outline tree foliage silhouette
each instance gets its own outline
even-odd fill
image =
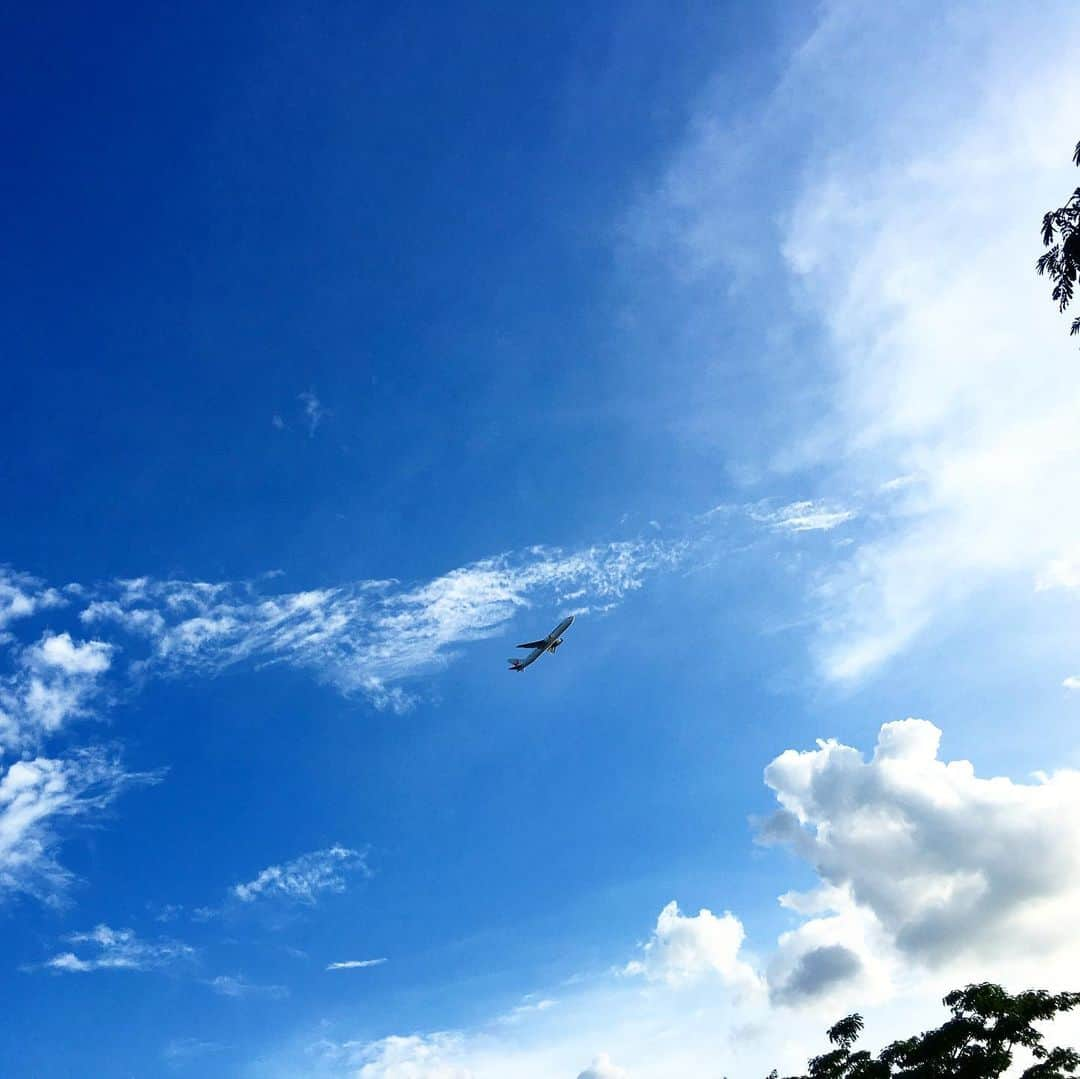
[[[1021,1079],[1065,1079],[1080,1070],[1080,1053],[1070,1048],[1047,1048],[1035,1024],[1080,1006],[1080,993],[1051,994],[1040,989],[1011,995],[998,985],[981,982],[950,993],[943,999],[952,1016],[940,1027],[889,1045],[875,1058],[866,1051],[852,1051],[864,1024],[859,1014],[848,1015],[827,1032],[834,1049],[809,1061],[807,1075],[790,1079],[996,1079],[1010,1067],[1016,1047],[1024,1047],[1036,1061],[1022,1072]],[[778,1079],[775,1070],[768,1079]]]
[[[1037,274],[1048,276],[1052,283],[1051,299],[1057,303],[1060,312],[1064,312],[1073,298],[1075,286],[1080,268],[1080,186],[1063,207],[1045,213],[1042,224],[1042,238],[1044,246],[1048,248],[1038,259],[1036,264]],[[1080,334],[1080,316],[1071,323],[1070,335]],[[1073,157],[1074,163],[1080,168],[1080,142],[1078,142]]]

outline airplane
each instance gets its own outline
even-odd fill
[[[563,643],[562,635],[571,625],[574,621],[574,615],[566,617],[548,636],[542,639],[517,645],[520,648],[528,648],[533,650],[524,660],[509,658],[510,670],[523,671],[545,653],[549,652],[554,655],[559,646]]]

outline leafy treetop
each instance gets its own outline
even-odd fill
[[[1033,1025],[1080,1006],[1080,993],[1051,994],[1041,989],[1012,995],[996,984],[982,982],[951,992],[943,999],[952,1016],[940,1027],[888,1045],[876,1058],[864,1050],[852,1051],[864,1024],[859,1014],[848,1015],[827,1032],[834,1049],[810,1060],[807,1074],[790,1079],[997,1079],[1011,1066],[1014,1048],[1024,1047],[1036,1061],[1023,1072],[1021,1079],[1064,1079],[1080,1070],[1080,1053],[1070,1048],[1046,1048],[1042,1033]],[[779,1079],[775,1070],[768,1079]]]

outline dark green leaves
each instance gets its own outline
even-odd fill
[[[1037,274],[1049,277],[1052,283],[1051,298],[1062,312],[1069,306],[1074,294],[1074,285],[1080,272],[1080,188],[1077,188],[1067,203],[1058,209],[1047,212],[1043,217],[1041,231],[1043,245],[1049,249],[1040,256],[1036,263]],[[1071,324],[1070,335],[1080,334],[1080,317]],[[1074,163],[1080,166],[1080,142],[1073,156]]]
[[[1023,1079],[1064,1079],[1080,1070],[1080,1054],[1071,1048],[1045,1048],[1043,1034],[1034,1025],[1080,1006],[1080,993],[1051,994],[1041,989],[1013,995],[994,983],[978,983],[951,992],[943,999],[952,1014],[940,1027],[886,1046],[876,1058],[866,1051],[851,1051],[864,1026],[860,1014],[849,1015],[828,1030],[828,1039],[836,1048],[809,1061],[808,1074],[798,1079],[997,1079],[1011,1066],[1014,1048],[1024,1047],[1037,1061],[1023,1073]]]

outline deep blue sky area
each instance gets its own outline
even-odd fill
[[[675,17],[654,7],[508,11],[503,7],[232,6],[97,12],[51,9],[21,16],[5,33],[9,240],[3,287],[11,365],[4,422],[19,456],[5,455],[2,493],[21,502],[8,539],[10,561],[48,575],[156,572],[236,576],[258,567],[302,574],[304,585],[351,576],[423,575],[474,557],[481,534],[486,552],[586,533],[686,481],[672,468],[671,447],[635,408],[674,372],[672,355],[626,355],[612,328],[619,309],[640,299],[612,291],[613,240],[636,194],[648,186],[717,67],[740,95],[766,89],[770,73],[747,43],[776,33],[767,16],[692,5]],[[328,412],[319,441],[307,439],[298,393],[314,392]]]
[[[821,946],[850,948],[860,992],[880,994],[911,957],[888,908],[874,905],[875,851],[839,849],[863,823],[903,818],[911,790],[933,792],[911,832],[982,788],[934,758],[926,724],[898,727],[895,774],[871,756],[881,723],[921,716],[945,728],[940,759],[971,758],[980,777],[1075,765],[1075,567],[1070,502],[1046,509],[1073,467],[1065,367],[1023,382],[1052,344],[1005,363],[1015,325],[1033,326],[1024,285],[961,281],[947,234],[977,235],[984,202],[1037,218],[1051,166],[1015,149],[1038,142],[978,74],[1035,47],[1006,17],[937,18],[915,0],[882,13],[850,3],[318,4],[11,4],[0,16],[3,253],[0,294],[0,1074],[16,1076],[440,1079],[654,1079],[697,1072],[683,1024],[725,1015],[723,1074],[742,1075],[737,1054],[808,1014],[789,1004]],[[931,837],[912,857],[907,897],[959,895]],[[573,612],[564,647],[518,676],[506,658]],[[972,210],[956,163],[971,153],[982,187]],[[989,850],[949,822],[953,855]],[[1001,885],[992,857],[957,876]],[[993,331],[965,323],[978,293]],[[1037,817],[1041,795],[1007,789]],[[970,265],[1013,264],[996,248]]]

